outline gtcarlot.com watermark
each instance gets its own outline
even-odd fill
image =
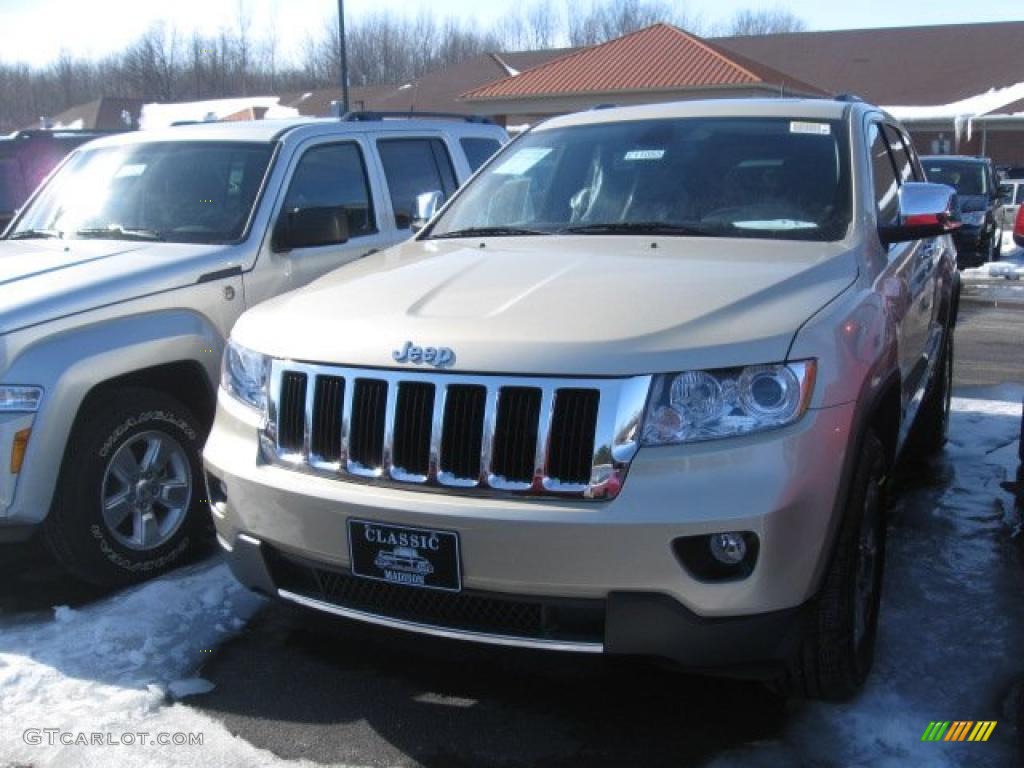
[[[186,732],[150,732],[146,731],[114,733],[107,732],[67,731],[55,728],[30,728],[23,731],[22,738],[25,744],[32,746],[147,746],[151,745],[162,746],[203,746],[204,733]]]

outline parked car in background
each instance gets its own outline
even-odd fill
[[[502,128],[474,120],[390,119],[363,116],[356,120],[259,121],[203,124],[112,136],[76,150],[15,218],[0,246],[0,539],[23,539],[38,531],[61,563],[79,578],[100,584],[124,583],[163,571],[181,560],[209,521],[199,454],[213,415],[224,338],[242,310],[406,239],[411,234],[420,197],[445,201],[473,171],[465,146],[497,148],[507,139]],[[374,290],[382,298],[389,294],[386,284]],[[337,325],[331,332],[343,335],[350,331]]]
[[[905,129],[879,109],[859,101],[748,99],[685,102],[599,110],[553,118],[526,132],[488,163],[414,239],[248,311],[237,321],[227,349],[215,423],[203,453],[218,540],[237,577],[254,590],[315,610],[402,630],[471,641],[552,650],[655,656],[695,669],[761,677],[786,694],[841,699],[859,690],[871,667],[880,602],[886,533],[886,480],[898,458],[941,451],[948,421],[959,284],[951,233],[957,227],[954,189],[927,182]],[[393,546],[414,547],[432,570],[409,580],[386,571]]]
[[[1024,178],[1018,179],[1009,178],[1000,182],[999,187],[1003,213],[1002,222],[1002,227],[1004,231],[1013,229],[1019,209],[1024,201]]]
[[[75,148],[86,142],[113,133],[109,131],[99,131],[57,129],[53,130],[24,130],[0,138],[0,235],[4,230],[16,212],[51,171]]]
[[[962,226],[955,236],[958,254],[957,261],[960,268],[976,267],[999,259],[1001,253],[1003,224],[1002,201],[991,161],[987,158],[939,155],[921,157],[928,180],[954,187],[958,194],[961,214]]]

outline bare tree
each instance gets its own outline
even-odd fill
[[[739,11],[735,14],[725,28],[725,34],[731,36],[749,36],[801,32],[807,29],[806,23],[790,11],[780,7],[773,8],[747,9]]]

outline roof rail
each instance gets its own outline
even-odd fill
[[[350,111],[338,118],[344,122],[358,122],[381,121],[387,119],[418,119],[422,118],[439,119],[449,119],[481,124],[494,124],[490,118],[478,115],[470,115],[454,113],[422,111]]]
[[[834,101],[845,102],[864,102],[864,99],[854,93],[844,92],[834,96]]]

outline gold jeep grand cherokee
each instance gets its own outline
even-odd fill
[[[854,99],[687,102],[595,111],[547,120],[504,149],[409,242],[357,262],[243,314],[225,356],[215,425],[205,448],[208,488],[220,542],[238,579],[257,591],[349,619],[461,640],[564,651],[659,656],[693,669],[757,676],[792,694],[837,698],[855,693],[870,670],[878,618],[885,547],[885,478],[898,457],[938,451],[945,440],[958,286],[951,238],[957,201],[951,188],[926,183],[904,129],[879,109]]]

